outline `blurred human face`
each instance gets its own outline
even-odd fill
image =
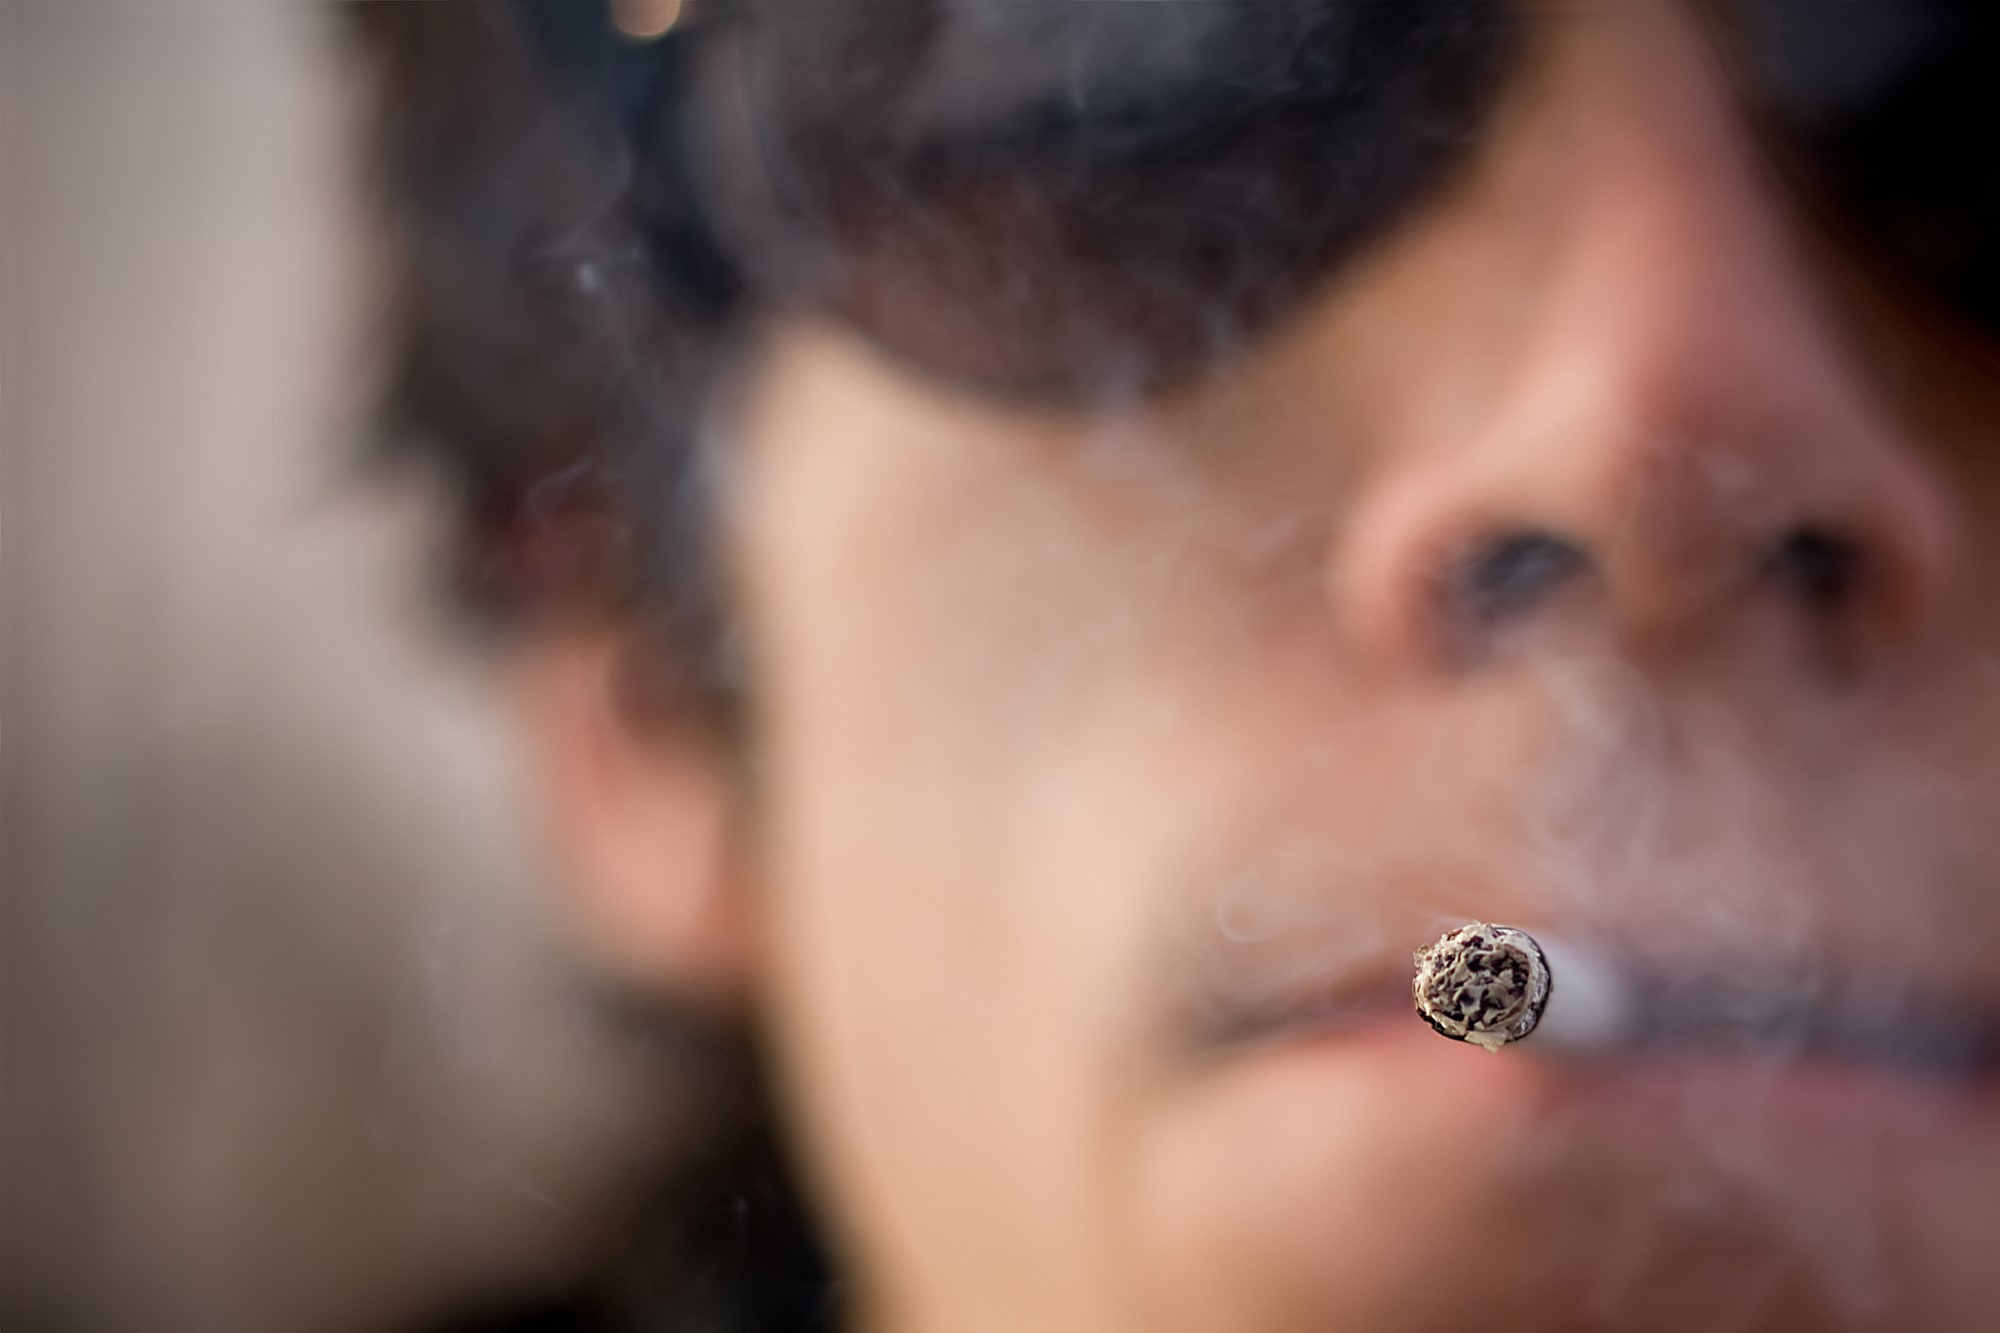
[[[1937,1076],[1743,1045],[1560,1062],[1445,1043],[1407,1013],[1409,951],[1466,918],[1502,920],[1702,969],[1754,963],[1820,993],[2000,1010],[2000,597],[2000,389],[1981,345],[1924,312],[1819,232],[1762,165],[1710,42],[1687,9],[1659,0],[1539,8],[1478,147],[1454,179],[1230,363],[1116,409],[977,395],[824,321],[798,317],[773,330],[734,417],[733,555],[754,667],[759,781],[761,999],[804,1150],[872,1327],[976,1330],[1989,1329],[2000,1325],[1990,1252],[2000,1229],[2000,1100],[1989,1074]]]

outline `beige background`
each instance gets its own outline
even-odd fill
[[[351,468],[366,391],[366,286],[345,159],[348,110],[323,11],[276,0],[0,0],[0,650],[0,868],[5,875],[0,1311],[38,1311],[90,1330],[334,1330],[378,1327],[463,1282],[554,1273],[659,1123],[661,1075],[597,1022],[544,917],[510,755],[477,654],[452,641],[411,575],[436,534],[421,500],[364,480]]]

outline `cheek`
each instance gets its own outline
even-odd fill
[[[1178,492],[1123,475],[1114,487],[1080,482],[1051,441],[834,389],[795,368],[787,398],[753,418],[756,510],[743,516],[740,550],[757,660],[770,1014],[813,1163],[861,1254],[899,1272],[928,1273],[931,1288],[1018,1312],[1024,1290],[1071,1309],[1105,1308],[1126,1149],[1154,1090],[1140,1064],[1155,1033],[1161,936],[1188,916],[1213,929],[1201,867],[1226,882],[1244,825],[1283,821],[1324,830],[1330,810],[1379,824],[1379,775],[1366,734],[1326,724],[1327,650],[1316,567],[1260,566],[1255,577],[1214,549],[1218,519]],[[1271,793],[1310,790],[1310,809]],[[837,441],[805,422],[842,421]]]
[[[1050,440],[854,388],[869,378],[838,357],[839,375],[796,365],[749,423],[756,509],[740,516],[741,573],[756,661],[770,1013],[811,1155],[859,1248],[961,1293],[993,1286],[998,1308],[1055,1274],[1114,1270],[1103,1239],[1130,1133],[1153,1090],[1135,1067],[1159,1014],[1135,1009],[1160,991],[1156,956],[1166,929],[1215,925],[1201,866],[1218,886],[1242,868],[1231,860],[1269,825],[1417,843],[1470,820],[1453,798],[1410,801],[1421,782],[1385,779],[1390,756],[1403,769],[1462,764],[1467,738],[1389,711],[1329,709],[1331,658],[1316,562],[1263,554],[1255,571],[1216,551],[1220,519],[1171,487],[1128,476],[1095,488],[1052,460],[1065,452]]]
[[[1113,1076],[1132,948],[1149,905],[1129,869],[1130,849],[1158,843],[1160,816],[1113,777],[1138,738],[1157,732],[1186,701],[1154,686],[1159,649],[1142,595],[1087,517],[1021,468],[1034,442],[993,438],[962,422],[927,422],[842,395],[840,406],[777,403],[761,422],[757,511],[743,515],[743,573],[757,654],[771,1014],[810,1156],[865,1257],[992,1309],[1010,1309],[1090,1250],[1102,1084]],[[802,432],[791,411],[844,423],[839,441],[775,453]],[[788,381],[811,400],[812,379]]]

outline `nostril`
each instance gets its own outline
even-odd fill
[[[1767,564],[1768,571],[1796,600],[1818,613],[1838,612],[1852,603],[1867,572],[1865,552],[1859,542],[1819,528],[1800,527],[1787,534],[1771,550]]]
[[[1590,570],[1593,562],[1583,548],[1557,535],[1540,531],[1509,532],[1476,544],[1457,562],[1451,576],[1450,599],[1459,616],[1484,630],[1494,630],[1523,618],[1542,608],[1561,587]]]

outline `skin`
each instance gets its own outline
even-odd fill
[[[1118,415],[1006,409],[936,384],[834,327],[797,319],[771,330],[728,416],[730,556],[754,673],[752,760],[739,767],[669,706],[634,717],[617,627],[550,625],[523,657],[521,699],[580,922],[620,967],[718,1005],[747,1007],[771,1040],[800,1149],[859,1299],[857,1327],[888,1331],[1447,1329],[1987,1329],[2000,1322],[1985,1240],[2000,1228],[2000,1114],[1990,1086],[1738,1053],[1560,1061],[1444,1043],[1405,1010],[1409,950],[1466,918],[1495,919],[1703,964],[1753,955],[1786,973],[2000,1009],[2000,983],[1981,957],[2000,924],[2000,598],[2000,386],[1965,347],[1819,239],[1758,163],[1694,21],[1669,3],[1557,7],[1470,170],[1231,369]],[[1482,541],[1522,530],[1561,535],[1590,565],[1498,623],[1453,611],[1450,562]],[[1770,553],[1802,528],[1843,533],[1865,560],[1853,595],[1821,605],[1772,570]],[[1236,1041],[1217,1034],[1249,1013],[1318,999],[1347,1016]]]

